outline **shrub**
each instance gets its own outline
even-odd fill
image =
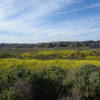
[[[7,89],[12,86],[15,81],[19,79],[28,80],[31,75],[32,71],[27,69],[28,68],[18,67],[17,68],[7,69],[0,70],[0,91]]]
[[[11,87],[10,88],[14,91],[16,92],[14,93],[20,94],[23,98],[23,100],[32,100],[32,96],[31,89],[32,87],[30,83],[21,79],[19,81],[18,79],[15,83],[14,81],[14,85]],[[17,100],[19,100],[18,98]]]
[[[24,100],[23,96],[20,94],[19,94],[11,89],[9,90],[2,91],[2,93],[0,95],[0,100]]]
[[[33,90],[32,92],[34,100],[55,100],[62,94],[63,90],[62,82],[61,79],[63,79],[66,73],[67,72],[57,67],[53,67],[49,69],[44,69],[40,70],[39,69],[37,73],[33,75],[32,80],[32,84]]]
[[[100,72],[99,68],[95,67],[97,66],[91,65],[87,65],[83,66],[79,69],[75,71],[70,72],[66,78],[64,82],[65,87],[68,88],[69,88],[70,91],[69,95],[71,95],[70,97],[75,99],[73,100],[100,100],[100,94],[99,96],[100,90]]]

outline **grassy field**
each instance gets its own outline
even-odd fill
[[[43,51],[34,51],[24,52],[20,51],[10,52],[12,51],[4,52],[0,52],[0,100],[51,100],[72,100],[73,96],[76,98],[73,100],[100,100],[100,96],[98,95],[100,92],[100,50],[85,50],[79,51],[81,50],[45,50]]]
[[[83,65],[88,64],[92,64],[98,66],[100,66],[100,60],[61,60],[63,59],[59,60],[61,59],[47,60],[43,60],[29,59],[21,59],[11,58],[8,58],[4,59],[0,59],[0,67],[1,69],[4,68],[20,67],[26,67],[32,69],[37,69],[43,67],[50,67],[54,66],[61,67],[65,69],[69,70],[73,69],[78,68]]]
[[[8,51],[7,53],[0,53],[0,67],[1,69],[5,68],[18,67],[18,66],[21,67],[26,67],[32,69],[37,69],[43,67],[50,67],[55,66],[63,68],[69,70],[80,67],[85,64],[92,64],[98,66],[100,66],[100,50],[81,50],[83,51],[75,50],[43,50],[45,51],[40,50],[42,51],[37,51],[21,52],[22,51],[12,52],[12,53]]]

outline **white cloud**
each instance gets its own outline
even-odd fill
[[[0,30],[15,32],[19,32],[30,33],[34,32],[34,31],[36,27],[32,28],[31,26],[35,26],[35,24],[42,24],[38,22],[38,18],[46,15],[58,10],[63,7],[64,4],[68,5],[74,2],[74,0],[48,0],[50,1],[44,0],[27,0],[29,1],[25,0],[3,0],[5,1],[1,1],[0,6]],[[13,17],[14,15],[14,19]],[[11,16],[11,20],[10,18]],[[17,16],[19,17],[16,17]]]
[[[100,16],[96,17],[95,16],[90,18],[90,17],[82,19],[69,21],[62,21],[57,23],[53,23],[45,24],[44,19],[45,18],[56,13],[57,12],[59,12],[64,8],[71,6],[80,0],[3,0],[1,1],[0,2],[0,42],[39,42],[48,41],[61,40],[65,40],[74,39],[72,40],[78,39],[78,40],[80,39],[75,37],[78,36],[80,36],[87,33],[92,33],[93,35],[93,32],[97,34],[100,32],[100,29],[95,26],[100,25]],[[68,13],[72,13],[76,11],[78,11],[84,9],[92,8],[100,6],[99,4],[95,4],[79,9],[75,10],[74,7],[72,11],[69,10]],[[83,37],[85,37],[84,35]],[[18,33],[20,34],[17,34]]]

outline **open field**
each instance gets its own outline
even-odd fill
[[[0,58],[12,58],[27,59],[37,59],[42,60],[57,59],[72,59],[70,60],[74,59],[78,59],[80,60],[84,59],[87,60],[85,59],[90,60],[100,60],[100,50],[35,50],[31,51],[32,50],[28,51],[1,51],[0,54]]]
[[[36,50],[30,51],[32,50],[28,51],[4,51],[0,52],[0,100],[100,100],[100,96],[98,95],[100,92],[100,50]]]
[[[5,68],[20,67],[26,67],[32,69],[37,69],[43,67],[50,67],[54,66],[61,67],[65,69],[69,70],[80,67],[81,66],[87,64],[92,64],[98,66],[100,66],[100,60],[64,60],[60,59],[50,60],[43,60],[29,59],[18,59],[12,58],[9,58],[5,59],[0,59],[0,68]]]
[[[0,53],[0,68],[5,68],[18,67],[16,66],[22,67],[26,67],[32,69],[37,69],[41,67],[49,67],[54,66],[61,67],[65,69],[69,70],[80,67],[81,66],[85,64],[91,64],[95,65],[100,66],[100,50],[80,50],[82,51],[78,50],[39,50],[41,51],[36,50],[33,51],[29,50],[31,51],[26,52],[28,51],[15,51],[13,52],[9,51],[5,53],[5,51]]]

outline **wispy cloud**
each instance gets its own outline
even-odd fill
[[[78,20],[74,19],[70,21],[66,20],[61,20],[55,23],[54,21],[54,23],[49,20],[48,21],[48,16],[54,15],[58,15],[56,14],[58,13],[62,16],[61,11],[66,14],[66,13],[62,11],[63,9],[68,8],[73,5],[79,3],[80,0],[1,0],[0,3],[0,42],[44,42],[48,41],[65,40],[78,40],[82,39],[81,37],[82,35],[83,39],[87,38],[82,34],[90,34],[91,32],[92,36],[94,33],[99,34],[100,30],[98,26],[100,26],[100,16],[97,17],[96,15],[92,17],[93,16],[86,18],[79,18]],[[91,5],[83,7],[84,8],[74,9],[74,8],[68,11],[67,10],[67,14],[73,13],[84,9],[89,9],[93,8],[98,7],[100,6],[100,4],[96,3]],[[98,37],[95,39],[99,39]],[[55,16],[54,16],[54,18],[55,20]],[[78,38],[79,36],[80,38],[80,39]],[[95,38],[91,37],[92,38],[94,39]]]
[[[37,23],[39,23],[38,20],[38,18],[40,18],[52,13],[61,9],[65,4],[68,5],[74,2],[74,0],[48,0],[50,1],[44,0],[27,0],[29,1],[25,0],[5,0],[1,2],[0,5],[0,21],[1,25],[0,25],[3,30],[3,26],[4,27],[6,31],[6,28],[9,29],[11,28],[13,31],[14,27],[20,28],[20,25],[24,31],[25,28],[23,28],[27,26],[29,29],[30,24],[31,20],[33,23],[31,23],[33,25]],[[11,16],[11,20],[10,18]]]

